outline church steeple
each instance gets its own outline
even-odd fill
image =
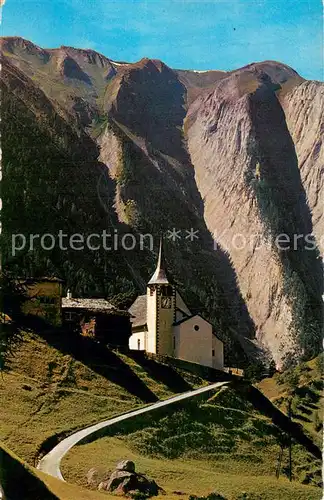
[[[170,282],[167,274],[166,265],[163,252],[163,241],[161,237],[157,265],[156,269],[147,286],[147,333],[146,337],[147,347],[147,351],[163,355],[173,355],[174,350],[173,343],[173,325],[175,317],[175,311],[176,295],[174,286]]]
[[[153,275],[148,283],[148,285],[168,285],[169,283],[166,270],[166,265],[164,257],[163,246],[163,240],[161,236],[160,242],[159,253],[157,265],[156,269]]]

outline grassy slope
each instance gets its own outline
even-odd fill
[[[206,403],[202,401],[197,405],[189,403],[151,422],[151,417],[125,430],[117,437],[105,437],[94,442],[74,448],[64,461],[63,470],[67,479],[80,485],[65,484],[34,471],[41,478],[40,489],[45,484],[60,500],[108,498],[99,492],[79,489],[85,485],[85,474],[93,465],[102,470],[112,469],[117,460],[125,457],[134,459],[139,470],[149,474],[167,490],[167,498],[182,498],[173,491],[182,491],[187,499],[189,494],[206,494],[216,489],[230,500],[243,491],[262,493],[261,499],[319,499],[319,490],[283,479],[276,481],[274,477],[278,445],[272,424],[263,416],[257,413],[240,397],[230,392],[222,391]],[[0,382],[1,414],[1,439],[22,458],[33,463],[43,442],[55,434],[68,434],[73,430],[146,403],[151,398],[163,399],[183,390],[189,385],[195,387],[206,382],[185,372],[171,373],[169,369],[153,361],[143,362],[140,357],[110,353],[95,346],[90,356],[89,344],[82,346],[90,360],[83,359],[82,349],[73,353],[69,344],[56,337],[45,340],[35,335],[27,335],[8,371]],[[308,460],[314,461],[300,447],[294,446],[295,473],[302,474],[302,461],[310,471]],[[207,442],[209,446],[207,450],[201,445]],[[282,465],[286,466],[287,454]],[[48,498],[42,494],[38,498]]]
[[[287,413],[287,405],[289,398],[293,398],[292,405],[293,419],[303,426],[305,433],[309,435],[318,446],[322,447],[323,433],[323,428],[321,424],[323,420],[324,405],[323,390],[323,357],[319,356],[314,359],[282,374],[277,374],[270,378],[262,380],[258,385],[259,389],[275,404],[283,411]]]
[[[83,489],[75,485],[71,485],[60,481],[38,471],[24,463],[5,446],[0,445],[0,478],[1,484],[5,487],[8,497],[12,500],[20,499],[27,500],[99,500],[104,497],[98,492],[94,492]],[[109,495],[104,498],[114,498]]]
[[[0,428],[1,440],[23,459],[34,465],[42,444],[53,435],[70,434],[72,430],[82,428],[93,423],[142,405],[150,401],[166,398],[191,386],[197,386],[206,382],[183,372],[176,374],[181,384],[175,386],[165,377],[160,377],[160,372],[165,366],[152,361],[154,372],[127,356],[110,353],[103,348],[87,343],[78,354],[79,361],[69,353],[69,348],[57,338],[52,341],[52,346],[36,335],[27,335],[11,364],[11,369],[3,374],[0,381],[1,419]],[[94,349],[90,362],[83,359],[90,355],[90,347]],[[48,442],[48,448],[55,445],[54,440]],[[61,349],[56,348],[61,344]]]
[[[125,458],[134,460],[139,470],[151,476],[166,490],[168,498],[173,496],[175,491],[183,492],[177,498],[186,498],[191,494],[205,495],[215,490],[231,500],[245,491],[251,494],[258,494],[262,500],[288,500],[321,498],[321,491],[317,488],[303,485],[295,481],[291,484],[284,477],[284,471],[287,467],[288,453],[285,452],[281,479],[277,482],[275,473],[280,446],[278,429],[265,417],[254,410],[252,406],[245,401],[244,395],[231,389],[223,389],[207,401],[188,402],[155,417],[143,417],[118,427],[110,437],[105,436],[90,443],[82,444],[74,448],[63,460],[63,473],[67,480],[86,486],[85,475],[91,467],[96,467],[102,475],[108,470],[112,470],[117,461]],[[319,465],[300,445],[293,445],[294,475],[301,480],[302,466],[308,470],[314,467],[318,469]]]

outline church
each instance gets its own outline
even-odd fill
[[[129,347],[133,350],[143,350],[150,353],[169,356],[196,363],[217,369],[224,370],[224,352],[223,343],[216,335],[211,324],[199,314],[192,314],[174,285],[170,282],[168,278],[161,240],[156,270],[147,285],[147,290],[146,294],[138,297],[129,309],[132,319],[132,334],[129,340]]]

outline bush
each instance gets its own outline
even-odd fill
[[[244,372],[244,378],[254,383],[254,382],[258,382],[260,381],[267,376],[267,372],[262,362],[258,361],[257,361],[246,368]]]
[[[199,497],[194,495],[190,495],[189,500],[226,500],[226,498],[219,494],[215,492],[210,494],[205,497]]]
[[[299,376],[298,372],[294,369],[293,368],[284,372],[277,377],[277,383],[281,385],[282,384],[286,384],[289,388],[294,389],[298,388],[299,382]]]

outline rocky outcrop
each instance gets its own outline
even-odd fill
[[[78,80],[88,85],[91,85],[91,80],[89,76],[82,70],[78,64],[74,59],[70,57],[65,55],[61,55],[57,60],[57,68],[60,74],[64,78],[72,79],[74,80]]]
[[[99,111],[94,107],[90,105],[88,101],[81,97],[75,96],[73,100],[72,110],[73,114],[76,114],[78,121],[82,127],[87,127],[91,125],[99,116]]]
[[[179,80],[176,73],[159,60],[142,59],[139,63],[125,67],[116,78],[114,82],[115,92],[108,92],[105,111],[137,135],[149,141],[152,147],[171,156],[179,156],[183,152],[181,128],[185,114],[185,87]]]
[[[165,493],[163,489],[159,487],[155,481],[146,477],[144,474],[138,473],[135,470],[135,463],[129,460],[123,460],[118,463],[115,470],[110,475],[109,479],[101,481],[98,486],[98,490],[101,491],[114,492],[115,494],[131,496],[141,494],[147,498]],[[96,469],[92,469],[87,473],[88,485],[90,477],[92,486],[98,477]]]

